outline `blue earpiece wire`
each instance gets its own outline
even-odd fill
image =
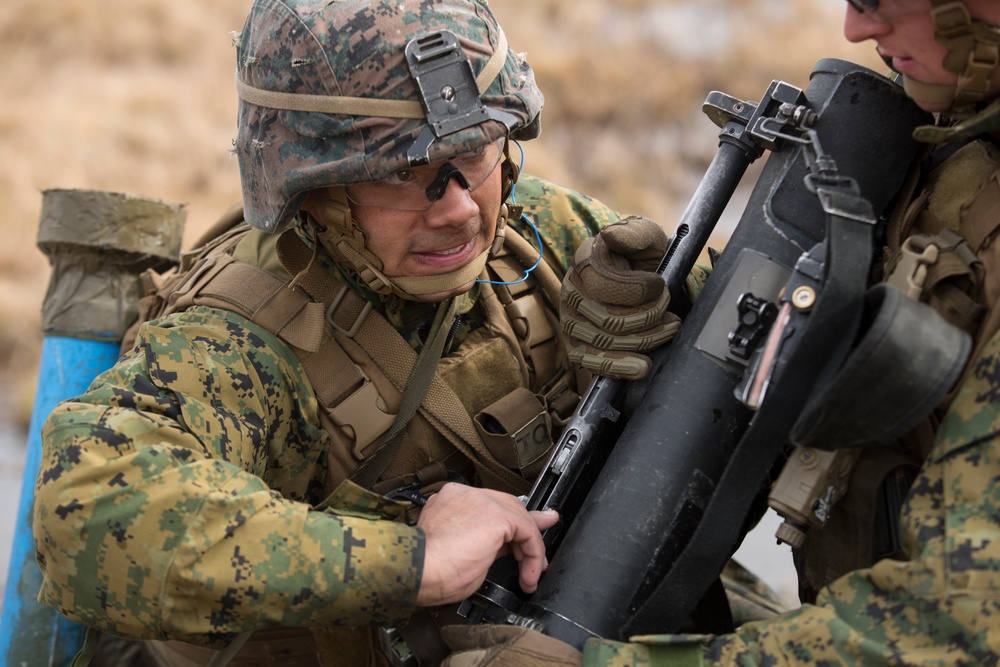
[[[532,266],[524,271],[523,277],[513,281],[497,281],[476,279],[476,283],[482,283],[498,285],[514,285],[526,281],[530,273],[541,264],[543,253],[543,246],[541,237],[538,228],[526,214],[522,212],[521,219],[531,227],[535,234],[537,243],[539,248],[539,254],[538,258]],[[519,142],[514,141],[520,152],[521,156],[519,169],[523,169],[525,154],[523,148]],[[512,187],[510,198],[512,203],[516,203],[515,195],[516,183]]]

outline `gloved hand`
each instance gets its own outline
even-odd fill
[[[454,625],[442,627],[442,637],[453,653],[441,663],[441,667],[545,667],[554,665],[579,666],[582,661],[582,654],[570,645],[532,630],[518,626],[484,625]]]
[[[595,237],[584,242],[575,254],[573,266],[564,278],[560,301],[561,328],[569,337],[569,358],[571,362],[602,376],[625,379],[640,379],[649,373],[651,359],[642,353],[653,349],[671,340],[680,328],[680,318],[667,310],[671,298],[662,277],[655,272],[669,242],[667,235],[657,223],[647,218],[632,216],[606,227]]]

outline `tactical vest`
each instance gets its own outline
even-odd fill
[[[880,278],[894,285],[910,297],[928,303],[949,322],[973,335],[973,350],[957,388],[970,372],[984,345],[1000,330],[1000,252],[994,240],[1000,224],[1000,149],[991,141],[985,139],[968,142],[919,179],[916,168],[896,213],[889,220]],[[900,549],[897,518],[907,492],[932,447],[939,420],[955,395],[951,393],[944,398],[935,411],[896,446],[868,449],[858,452],[844,496],[836,503],[823,530],[809,532],[803,547],[793,551],[799,575],[801,601],[812,602],[821,588],[849,571],[865,568],[886,557],[906,559]]]
[[[182,257],[179,269],[163,274],[146,271],[139,320],[126,336],[122,348],[131,348],[140,323],[200,305],[235,311],[278,337],[294,351],[319,401],[322,426],[329,437],[327,495],[355,473],[361,464],[375,453],[381,435],[394,423],[417,353],[386,319],[345,280],[317,263],[317,250],[309,247],[294,229],[268,236],[242,223],[242,210],[236,207],[207,234],[212,240]],[[560,279],[543,260],[525,281],[513,284],[480,284],[477,305],[485,310],[484,325],[470,332],[454,352],[443,357],[417,412],[403,432],[402,443],[371,489],[382,494],[400,489],[427,494],[457,475],[481,485],[516,494],[524,494],[546,461],[558,431],[572,414],[588,377],[570,366],[559,330],[557,307]],[[287,644],[289,664],[311,664],[305,654],[314,655],[310,637],[320,646],[336,647],[322,664],[380,664],[382,658],[372,646],[374,635],[365,628],[284,629],[278,636],[256,634],[230,664],[241,666],[286,664],[277,647]],[[490,281],[514,282],[537,261],[539,252],[508,226],[502,250],[488,262],[485,272]],[[176,642],[153,644],[160,664],[206,664],[215,652]]]

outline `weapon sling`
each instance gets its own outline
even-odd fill
[[[864,292],[872,256],[872,243],[875,220],[870,203],[842,180],[819,183],[815,189],[826,215],[826,241],[815,246],[807,255],[825,254],[825,272],[820,293],[784,369],[774,377],[770,393],[772,400],[765,400],[751,421],[728,463],[691,539],[670,570],[622,629],[621,636],[676,631],[707,590],[728,559],[731,545],[737,541],[746,513],[775,459],[788,440],[788,434],[809,398],[809,392],[800,390],[823,380],[826,375],[836,369],[846,355],[860,322]]]

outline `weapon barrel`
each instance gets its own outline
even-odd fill
[[[622,416],[624,397],[629,384],[622,380],[598,376],[592,381],[562,433],[549,460],[525,500],[527,510],[556,509],[561,514],[559,523],[545,532],[544,539],[550,557],[558,550],[562,537],[573,522],[597,475],[603,466],[626,421]],[[743,117],[731,110],[719,112],[720,119],[716,121],[723,129],[718,150],[679,222],[667,250],[658,267],[672,298],[679,297],[686,279],[710,237],[747,168],[761,153],[756,144],[744,131],[749,115]],[[473,622],[502,622],[520,607],[524,595],[518,587],[518,566],[510,556],[496,561],[478,592],[460,608],[460,614]]]
[[[681,218],[658,270],[663,277],[672,298],[677,298],[683,289],[685,281],[710,237],[747,168],[759,154],[751,145],[734,141],[723,141]],[[554,450],[553,459],[536,482],[526,502],[528,510],[549,508],[561,510],[564,523],[572,520],[572,512],[565,512],[569,496],[580,486],[577,482],[581,467],[591,458],[586,449],[607,447],[608,433],[601,430],[603,420],[618,421],[620,400],[627,386],[625,381],[597,376],[584,396],[577,410],[571,418]],[[565,464],[559,461],[560,452],[565,455]]]

